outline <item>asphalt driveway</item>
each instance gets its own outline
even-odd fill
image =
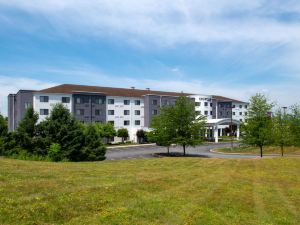
[[[168,148],[154,145],[144,145],[146,146],[140,145],[142,146],[137,146],[123,147],[108,149],[106,154],[107,160],[121,160],[134,159],[151,158],[156,157],[156,153],[166,153]],[[236,154],[232,155],[228,154],[222,154],[210,152],[211,149],[226,147],[230,147],[231,143],[211,143],[205,144],[194,148],[192,147],[188,147],[185,152],[190,155],[209,158],[255,158],[260,157],[257,155],[252,155]],[[175,152],[182,153],[182,146],[170,147],[170,152]],[[234,143],[234,145],[238,145],[238,143]]]

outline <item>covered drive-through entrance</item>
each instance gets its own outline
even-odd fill
[[[226,129],[230,129],[230,133],[235,135],[237,140],[239,140],[240,134],[240,126],[241,122],[240,121],[229,118],[226,118],[222,119],[208,119],[206,125],[206,138],[210,140],[214,140],[214,142],[218,143],[219,141],[219,137],[224,135]],[[233,127],[235,127],[235,131],[233,133]]]

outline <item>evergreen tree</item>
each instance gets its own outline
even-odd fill
[[[290,128],[292,139],[293,145],[298,146],[300,146],[300,107],[299,105],[295,105],[291,107],[291,113],[289,117],[290,121]]]
[[[0,113],[0,137],[4,137],[6,136],[8,131],[7,121]]]
[[[93,124],[89,124],[86,129],[85,132],[85,147],[83,148],[84,156],[85,160],[90,161],[95,161],[104,160],[105,158],[106,149],[103,144],[102,144],[100,135],[98,134],[96,126]]]

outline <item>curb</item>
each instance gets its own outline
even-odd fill
[[[215,151],[212,149],[210,149],[209,152],[217,154],[230,155],[242,155],[255,156],[259,156],[260,158],[260,155],[255,155],[251,153],[228,153]],[[300,157],[300,155],[285,154],[283,157]],[[281,156],[281,154],[268,154],[266,153],[262,156]]]
[[[157,144],[137,144],[135,145],[125,145],[115,146],[111,146],[105,147],[108,149],[123,148],[137,147],[146,146],[154,146]]]

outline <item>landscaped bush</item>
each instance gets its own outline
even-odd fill
[[[74,119],[68,109],[61,104],[57,104],[53,109],[49,117],[39,124],[37,124],[38,116],[31,107],[28,109],[24,118],[20,123],[15,132],[8,133],[3,137],[2,146],[0,140],[0,152],[2,155],[25,159],[41,159],[55,161],[67,160],[68,161],[91,161],[104,160],[105,158],[106,149],[103,145],[101,141],[102,138],[97,130],[95,125],[84,125]]]

